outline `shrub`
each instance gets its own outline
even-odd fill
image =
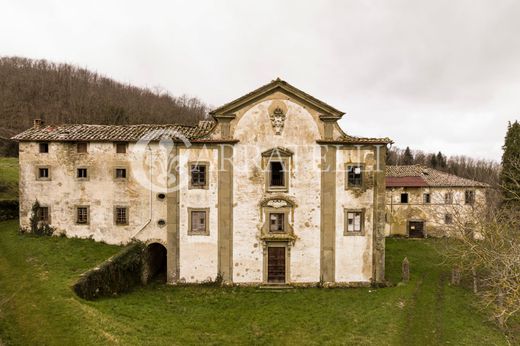
[[[0,200],[0,221],[2,221],[19,218],[18,217],[19,213],[19,202],[16,200]]]

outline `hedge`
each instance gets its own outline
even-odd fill
[[[137,242],[128,246],[119,253],[113,257],[104,262],[99,266],[81,275],[80,279],[74,284],[72,288],[77,295],[83,299],[92,300],[102,297],[117,295],[121,293],[126,292],[141,284],[141,278],[144,244]]]
[[[3,221],[18,218],[19,214],[19,202],[16,200],[0,200],[0,221]]]

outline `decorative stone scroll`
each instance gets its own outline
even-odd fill
[[[287,201],[280,199],[272,199],[267,202],[266,206],[268,206],[276,209],[288,206],[288,205]]]
[[[281,133],[284,127],[284,124],[286,116],[282,109],[278,106],[272,113],[270,116],[271,122],[272,125],[276,135],[281,135]]]

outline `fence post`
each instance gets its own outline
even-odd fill
[[[405,257],[402,263],[402,281],[404,282],[408,282],[410,278],[410,268],[409,261],[407,257]]]
[[[460,267],[456,266],[455,265],[452,269],[452,274],[451,281],[452,285],[459,285],[461,280],[461,272]]]

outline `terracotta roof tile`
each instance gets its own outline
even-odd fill
[[[435,187],[490,187],[487,184],[469,179],[464,178],[424,166],[418,165],[408,165],[404,166],[386,166],[386,176],[387,186],[397,187],[399,186],[404,187],[408,185],[398,185],[399,181],[406,182],[406,180],[401,178],[417,177],[423,179],[428,186]],[[388,184],[389,180],[392,185]]]

